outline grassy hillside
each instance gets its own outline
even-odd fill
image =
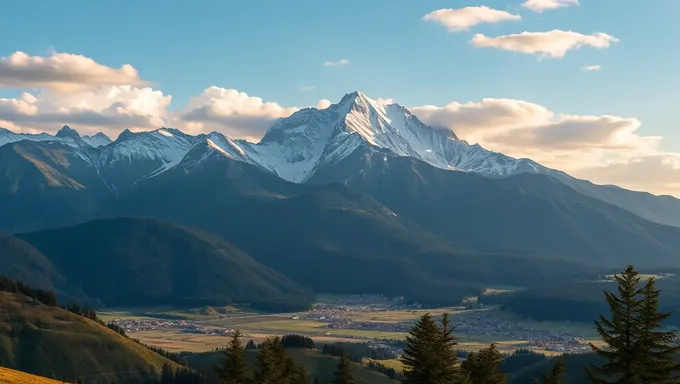
[[[147,219],[120,218],[116,219],[98,220],[77,226],[37,232],[20,236],[50,258],[56,267],[73,285],[77,285],[91,297],[99,299],[107,306],[190,305],[225,305],[235,303],[251,303],[254,307],[275,311],[305,309],[312,303],[313,297],[310,292],[281,274],[258,263],[245,253],[216,236],[171,222]]]
[[[164,364],[175,364],[138,344],[95,322],[56,307],[47,306],[21,295],[0,291],[0,366],[7,367],[34,374],[65,379],[79,378],[89,383],[109,382],[127,379],[139,379],[160,373]]]
[[[18,371],[0,367],[0,384],[63,384],[66,383],[62,381],[58,381]]]
[[[315,350],[301,349],[287,349],[287,351],[296,362],[303,365],[306,369],[310,377],[318,377],[322,383],[328,383],[332,382],[334,373],[338,363],[338,358],[322,354]],[[219,364],[223,356],[222,352],[212,352],[189,356],[187,359],[191,367],[207,374],[213,374],[215,366]],[[398,383],[389,379],[383,374],[370,370],[356,363],[352,363],[355,377],[357,384],[381,384]],[[253,364],[255,363],[257,354],[253,351],[247,351],[247,359]]]

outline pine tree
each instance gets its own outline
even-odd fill
[[[638,297],[641,292],[638,287],[640,280],[639,274],[631,265],[619,276],[615,276],[618,287],[618,297],[615,293],[605,291],[605,298],[611,313],[611,320],[601,315],[599,320],[595,322],[597,331],[606,346],[601,348],[596,346],[591,343],[590,346],[597,355],[606,361],[602,366],[592,366],[586,369],[587,379],[594,384],[643,384],[639,374],[643,369],[641,360],[638,351],[638,342],[640,338],[640,325],[636,315],[640,312],[642,304]]]
[[[251,338],[246,345],[245,349],[248,350],[253,350],[257,349],[257,346]]]
[[[221,384],[247,384],[251,383],[251,373],[245,358],[245,349],[242,344],[240,339],[242,334],[237,330],[232,337],[224,352],[225,356],[221,364],[215,369]]]
[[[337,368],[335,372],[334,384],[354,384],[355,380],[352,373],[351,368],[349,356],[343,353],[339,361]]]
[[[641,291],[642,299],[639,316],[640,330],[640,339],[638,343],[641,364],[639,373],[641,381],[647,384],[663,384],[676,382],[680,368],[680,364],[676,363],[675,358],[680,350],[680,347],[673,343],[678,339],[674,331],[660,331],[663,321],[667,320],[673,313],[659,313],[659,298],[660,292],[655,285],[655,281],[652,277],[645,284]]]
[[[283,383],[285,379],[286,359],[286,354],[279,337],[267,338],[262,344],[258,354],[257,361],[256,384],[279,384]]]
[[[448,319],[448,315],[443,315],[440,328],[430,314],[426,312],[410,331],[406,338],[407,345],[401,358],[404,368],[404,384],[451,384],[459,380],[459,371],[457,367],[457,357],[455,349],[456,341],[452,334],[453,330]]]
[[[542,376],[541,384],[562,384],[565,379],[566,369],[564,359],[561,357],[557,359],[550,372]],[[537,384],[540,382],[536,379],[533,381]]]
[[[444,313],[441,320],[441,328],[437,342],[437,359],[440,365],[440,373],[439,382],[446,383],[455,383],[460,376],[460,371],[457,365],[458,361],[457,354],[455,347],[457,344],[457,340],[453,335],[453,328],[450,322],[448,313]]]
[[[496,344],[491,344],[491,346],[476,353],[470,353],[465,361],[461,365],[461,370],[466,382],[473,384],[503,384],[507,383],[507,375],[498,371],[503,360],[503,356],[496,348]]]
[[[284,370],[282,376],[282,384],[307,384],[307,373],[305,368],[301,365],[296,364],[292,358],[286,354],[284,364]]]

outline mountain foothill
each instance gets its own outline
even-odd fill
[[[592,184],[526,159],[515,159],[460,140],[452,131],[428,127],[403,106],[375,101],[356,91],[326,109],[306,108],[276,122],[258,143],[232,139],[216,132],[192,136],[172,127],[143,132],[123,131],[114,142],[104,135],[84,136],[66,126],[56,134],[19,134],[0,128],[0,232],[0,274],[101,306],[190,305],[245,303],[267,311],[301,310],[311,305],[315,293],[375,293],[399,296],[430,305],[453,304],[494,284],[532,288],[575,281],[632,263],[641,269],[680,268],[680,199]]]

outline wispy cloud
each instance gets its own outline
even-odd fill
[[[584,65],[586,66],[582,67],[582,70],[587,71],[598,71],[601,69],[601,65]]]
[[[522,5],[522,6],[535,12],[541,13],[546,10],[550,10],[572,6],[575,6],[579,5],[579,0],[526,0]]]
[[[341,66],[348,65],[350,62],[350,60],[346,59],[342,59],[338,61],[327,61],[322,64],[324,66]]]
[[[571,31],[553,30],[545,32],[524,32],[517,34],[504,35],[496,37],[488,37],[482,34],[476,34],[471,41],[475,47],[495,48],[510,51],[536,55],[549,58],[563,58],[567,52],[584,46],[588,46],[599,49],[609,48],[611,44],[619,41],[618,39],[610,35],[603,33],[595,33],[590,35],[586,35]]]
[[[304,92],[311,91],[315,89],[315,86],[302,86],[298,88],[300,89],[299,90]]]
[[[467,7],[459,9],[440,9],[427,14],[423,18],[424,20],[437,22],[446,27],[450,32],[456,32],[469,30],[473,26],[484,23],[497,23],[505,21],[513,21],[521,20],[521,16],[512,14],[508,12],[494,9],[484,6],[478,6],[476,7]]]

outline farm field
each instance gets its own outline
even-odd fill
[[[426,309],[399,304],[387,299],[370,295],[341,296],[337,295],[322,295],[311,311],[299,313],[275,314],[258,313],[245,308],[230,308],[174,309],[170,308],[108,311],[101,314],[105,321],[115,320],[126,329],[131,336],[147,344],[156,345],[168,350],[197,352],[212,351],[227,344],[230,333],[237,329],[245,334],[245,338],[259,342],[272,335],[299,334],[311,337],[318,343],[337,342],[386,342],[403,340],[413,323],[426,312],[436,317],[444,313],[450,314],[461,348],[471,350],[478,350],[495,342],[501,350],[511,352],[518,348],[526,348],[549,354],[569,352],[584,352],[587,348],[586,342],[598,339],[594,329],[590,324],[532,321],[492,307],[466,310],[462,307],[449,307]]]

